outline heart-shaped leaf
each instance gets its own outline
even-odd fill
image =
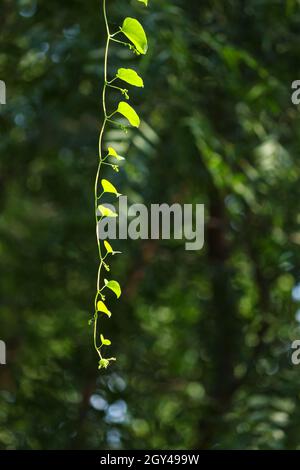
[[[124,102],[120,102],[118,106],[117,112],[118,112],[124,116],[130,123],[133,127],[137,127],[138,128],[140,124],[140,119],[137,113],[136,112],[128,103]]]
[[[105,286],[111,290],[116,294],[117,298],[119,298],[121,294],[121,289],[120,285],[117,281],[111,280],[109,281],[105,279],[104,282],[105,282]]]
[[[103,217],[118,217],[118,214],[112,211],[112,210],[105,206],[99,204],[98,209]]]
[[[102,179],[101,182],[102,187],[104,192],[109,193],[115,194],[118,198],[121,195],[114,186],[114,185],[107,180],[106,179]]]
[[[98,301],[97,306],[97,310],[100,312],[104,313],[109,317],[111,317],[111,313],[107,308],[105,304],[101,301]]]
[[[148,44],[146,35],[144,30],[142,26],[139,21],[133,18],[127,17],[124,21],[121,30],[134,45],[136,49],[139,54],[146,54],[148,49]]]
[[[128,68],[119,68],[116,76],[120,79],[134,86],[139,87],[144,87],[143,79],[139,76],[135,70]]]

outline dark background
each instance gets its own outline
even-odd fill
[[[97,266],[97,252],[94,233],[93,187],[97,161],[98,135],[102,119],[101,94],[105,34],[100,0],[0,0],[0,78],[7,84],[7,104],[0,107],[0,338],[7,343],[7,365],[0,367],[0,448],[5,449],[196,449],[300,449],[299,367],[291,365],[291,342],[300,337],[299,289],[294,289],[300,281],[300,220],[299,197],[300,110],[291,103],[291,82],[300,78],[299,50],[300,4],[298,0],[271,0],[150,0],[148,9],[134,0],[108,0],[110,26],[116,29],[126,15],[137,17],[144,24],[149,40],[149,54],[140,60],[124,49],[112,46],[110,54],[110,74],[120,66],[135,66],[144,78],[146,88],[133,93],[133,101],[143,121],[140,130],[126,134],[116,129],[107,137],[127,158],[126,167],[112,180],[131,202],[206,203],[206,239],[203,251],[185,252],[183,241],[124,241],[117,244],[123,255],[113,260],[113,272],[124,288],[121,300],[113,305],[113,318],[103,324],[118,360],[106,371],[98,371],[90,327]]]

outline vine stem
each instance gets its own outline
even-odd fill
[[[98,314],[97,303],[100,291],[101,273],[103,262],[103,258],[101,248],[101,244],[98,235],[98,189],[101,167],[103,162],[102,153],[103,136],[108,119],[106,107],[106,91],[108,84],[107,76],[108,62],[108,54],[111,37],[107,18],[106,5],[106,0],[103,0],[103,14],[107,35],[104,59],[104,81],[102,93],[102,103],[104,118],[99,137],[98,149],[99,151],[99,159],[95,182],[94,192],[95,202],[95,214],[96,232],[96,236],[99,258],[99,264],[98,269],[95,302],[94,329],[94,347],[98,354],[100,359],[102,359],[101,350],[97,343],[97,336]]]

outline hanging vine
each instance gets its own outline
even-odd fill
[[[121,294],[121,287],[117,280],[106,280],[102,275],[102,270],[111,271],[107,259],[120,252],[115,252],[107,240],[101,242],[98,232],[98,225],[105,217],[118,217],[117,213],[99,202],[107,192],[119,198],[120,194],[112,183],[104,178],[100,180],[101,168],[105,165],[114,171],[119,171],[119,161],[124,160],[113,147],[109,146],[107,151],[103,151],[103,139],[107,124],[114,124],[124,129],[123,125],[113,119],[115,115],[119,114],[128,121],[131,126],[138,128],[140,124],[139,116],[133,108],[125,101],[120,101],[116,109],[109,114],[107,110],[107,92],[108,88],[116,90],[122,94],[126,100],[129,100],[128,90],[118,85],[120,81],[139,88],[144,86],[142,79],[135,70],[128,68],[119,68],[116,74],[113,78],[108,77],[108,61],[109,47],[111,42],[127,47],[137,55],[146,54],[148,47],[147,38],[143,27],[137,19],[128,17],[124,19],[123,23],[116,32],[111,33],[107,15],[106,0],[102,0],[103,4],[103,14],[107,37],[104,56],[104,81],[102,93],[102,102],[104,118],[99,137],[99,159],[94,188],[96,235],[99,259],[96,292],[94,304],[95,310],[93,322],[94,326],[93,338],[95,349],[99,357],[99,369],[108,367],[111,361],[116,361],[115,357],[104,358],[103,347],[111,345],[111,341],[99,332],[99,318],[101,314],[111,317],[111,312],[106,304],[105,290],[110,289],[119,298]],[[147,6],[149,0],[136,0]]]

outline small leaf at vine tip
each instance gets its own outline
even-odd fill
[[[107,308],[105,304],[101,301],[100,300],[97,304],[97,310],[103,313],[104,313],[109,317],[111,317],[111,313]]]
[[[112,183],[111,183],[107,180],[106,179],[102,179],[101,181],[102,187],[104,192],[111,193],[115,194],[117,197],[121,196],[121,193],[118,193],[118,192]]]
[[[99,366],[98,367],[99,369],[104,368],[106,369],[109,365],[111,361],[116,361],[116,358],[115,357],[111,357],[109,358],[101,358],[99,362]]]
[[[125,160],[125,158],[119,155],[118,154],[114,148],[112,147],[108,147],[108,153],[109,151],[108,156],[109,156],[113,157],[120,161],[121,160]]]
[[[148,0],[137,0],[142,3],[144,3],[147,7],[148,5]]]
[[[117,112],[118,112],[124,116],[130,123],[133,127],[137,127],[138,128],[140,124],[140,119],[137,113],[136,112],[128,103],[124,102],[120,102],[118,106]]]
[[[99,369],[104,368],[106,369],[109,365],[109,360],[104,358],[103,358],[101,359],[100,359],[99,363],[99,367],[98,367]]]
[[[112,210],[105,206],[99,204],[98,209],[103,217],[118,217],[118,214],[112,211]]]
[[[139,87],[144,87],[143,79],[139,76],[135,70],[128,68],[120,68],[117,73],[116,76],[120,79],[134,86]]]
[[[148,49],[147,37],[143,28],[139,21],[133,18],[127,17],[124,21],[121,30],[134,45],[138,53],[142,54],[146,54]]]
[[[104,245],[106,249],[107,253],[113,253],[113,249],[109,243],[109,242],[105,240],[104,243]]]
[[[105,339],[102,334],[100,334],[100,338],[102,345],[107,345],[107,346],[111,345],[111,341],[109,339]]]
[[[105,279],[104,282],[105,282],[105,286],[114,292],[118,299],[120,297],[121,293],[121,289],[120,285],[117,281],[111,280],[109,281]]]

